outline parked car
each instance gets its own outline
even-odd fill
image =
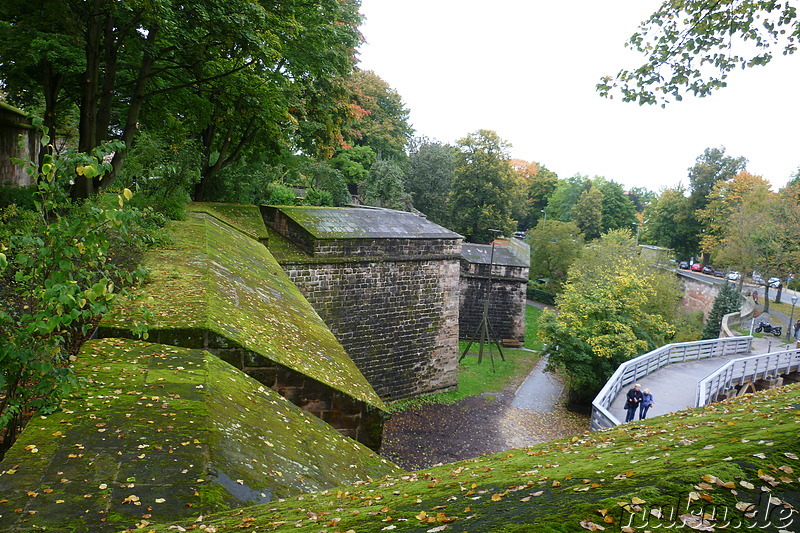
[[[724,270],[720,269],[713,269],[713,274],[715,277],[724,278],[725,278],[726,274],[726,273]]]
[[[689,263],[686,261],[681,261],[679,264],[679,269],[688,270],[690,267]]]
[[[741,279],[741,274],[737,271],[732,271],[728,272],[726,277],[728,280],[737,281]]]
[[[773,288],[778,288],[782,285],[781,282],[780,278],[775,277],[771,277],[768,281],[769,286]]]
[[[755,270],[752,274],[751,278],[754,284],[763,285],[764,285],[764,281],[763,277],[757,272]]]
[[[704,266],[702,269],[702,273],[705,274],[709,275],[713,275],[714,271],[714,269],[710,266]]]
[[[691,265],[690,270],[694,272],[701,272],[702,270],[702,265],[699,263],[695,263]]]

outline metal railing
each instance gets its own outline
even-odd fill
[[[763,379],[774,379],[783,374],[800,371],[800,349],[795,348],[788,350],[746,357],[730,361],[704,378],[698,383],[696,401],[696,406],[706,405],[716,400],[721,392],[726,394],[735,387],[747,382],[752,382]]]
[[[608,409],[622,388],[661,368],[670,364],[703,359],[724,355],[746,354],[750,352],[753,337],[749,336],[712,339],[703,341],[671,344],[666,345],[621,364],[592,402],[591,429],[595,430],[613,426],[621,423]]]

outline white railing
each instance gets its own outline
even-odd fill
[[[726,393],[738,385],[763,379],[773,379],[782,374],[800,371],[800,349],[795,348],[789,350],[758,355],[732,360],[713,372],[698,383],[696,402],[696,406],[705,405],[714,401],[720,392]]]
[[[613,426],[621,423],[608,409],[622,388],[663,367],[670,364],[703,359],[724,355],[744,354],[749,353],[753,337],[749,336],[713,339],[703,341],[671,344],[666,345],[621,364],[592,402],[591,429],[595,430]]]

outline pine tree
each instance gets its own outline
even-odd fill
[[[703,339],[707,339],[718,338],[720,332],[722,319],[724,315],[741,310],[742,297],[735,284],[725,283],[715,299],[707,320],[703,330]]]

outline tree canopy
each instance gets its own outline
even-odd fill
[[[686,93],[702,97],[726,86],[729,73],[736,69],[768,64],[775,54],[794,54],[800,36],[800,23],[793,3],[768,0],[667,0],[642,24],[627,42],[627,46],[645,55],[645,63],[631,70],[623,69],[614,76],[604,76],[596,87],[602,96],[611,97],[619,91],[624,101],[665,105],[673,101],[680,101]]]

